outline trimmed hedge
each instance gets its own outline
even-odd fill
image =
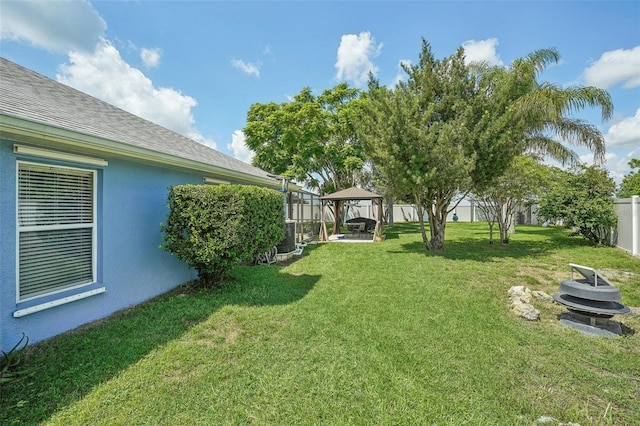
[[[252,186],[230,185],[179,185],[171,188],[168,197],[170,212],[166,224],[161,224],[164,243],[161,248],[170,252],[194,268],[203,284],[210,285],[219,282],[231,268],[240,262],[250,260],[281,242],[285,235],[283,204],[283,195],[275,190]]]

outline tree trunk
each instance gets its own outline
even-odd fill
[[[342,202],[337,200],[336,199],[334,211],[335,209],[334,220],[334,225],[332,234],[335,235],[340,234],[340,220],[341,208]]]
[[[445,234],[446,222],[441,220],[438,224],[438,222],[430,223],[430,229],[432,229],[432,233],[431,246],[433,251],[445,251],[445,242],[444,238]]]
[[[389,226],[394,226],[393,206],[393,198],[388,196],[387,201],[387,207],[388,211],[387,218],[387,222]]]
[[[513,213],[513,205],[508,199],[507,202],[501,204],[498,213],[499,213],[498,220],[499,227],[500,233],[500,238],[501,244],[509,244],[509,235],[512,221]]]
[[[415,195],[414,200],[418,210],[419,220],[424,247],[428,251],[444,251],[445,247],[444,239],[446,226],[447,210],[449,203],[442,200],[439,204],[434,204],[433,197],[429,196],[423,198],[419,195]],[[427,209],[430,234],[430,239],[428,239],[426,233],[424,225],[424,210]]]
[[[425,250],[430,251],[431,249],[431,244],[426,234],[426,232],[424,224],[424,211],[422,205],[418,203],[416,204],[419,218],[420,229],[423,243]]]
[[[500,229],[500,233],[501,243],[504,244],[509,244],[509,236],[508,227],[501,226]]]
[[[446,207],[443,209],[439,209],[437,205],[429,205],[429,224],[431,236],[430,246],[432,251],[445,251],[445,240],[444,240],[446,225],[446,220],[447,212]]]
[[[494,223],[490,222],[489,225],[490,232],[489,239],[489,244],[492,245],[494,243],[493,238],[493,231]]]

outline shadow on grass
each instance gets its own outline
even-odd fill
[[[489,244],[489,229],[487,223],[465,224],[465,233],[461,233],[455,228],[455,224],[448,224],[445,236],[445,252],[427,252],[421,240],[400,244],[400,250],[390,251],[397,253],[407,252],[422,253],[426,256],[438,256],[453,260],[472,260],[482,262],[490,262],[498,258],[522,258],[543,255],[560,247],[579,247],[590,246],[585,240],[579,237],[568,238],[570,231],[562,228],[527,226],[517,226],[516,233],[507,244],[500,244],[499,239],[499,233],[496,226],[494,230],[494,244]],[[419,223],[402,223],[388,229],[388,238],[399,238],[404,234],[420,234]],[[426,231],[428,236],[429,231],[427,226]]]
[[[155,349],[179,338],[193,326],[204,321],[215,312],[225,306],[256,306],[285,305],[301,299],[313,288],[319,277],[307,275],[295,276],[281,272],[281,267],[271,265],[254,267],[242,266],[235,268],[220,288],[213,289],[199,288],[193,283],[188,283],[152,300],[115,314],[108,318],[87,325],[27,348],[25,366],[35,372],[33,377],[23,381],[0,387],[0,424],[36,424],[48,419],[56,412],[82,398],[98,385],[111,379]]]

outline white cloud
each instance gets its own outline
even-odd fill
[[[631,170],[628,163],[633,158],[640,158],[640,149],[636,149],[635,151],[630,151],[620,157],[618,155],[612,154],[611,155],[607,154],[606,165],[606,169],[609,171],[612,178],[617,184],[621,183],[625,175],[627,175]]]
[[[139,116],[190,138],[196,141],[215,148],[215,142],[199,133],[194,126],[195,121],[191,110],[198,104],[194,98],[184,95],[175,89],[162,87],[156,88],[151,81],[138,69],[132,67],[123,60],[118,50],[110,43],[103,39],[92,53],[80,52],[69,52],[69,64],[60,65],[57,80]]]
[[[246,163],[251,164],[251,162],[255,153],[245,144],[245,137],[244,133],[240,130],[235,130],[232,135],[232,142],[227,145],[227,149],[233,152],[233,156],[238,159]]]
[[[634,116],[630,117],[626,117],[620,121],[612,125],[608,130],[605,136],[605,139],[608,147],[629,148],[640,147],[640,107]]]
[[[624,88],[632,88],[640,86],[640,45],[630,49],[619,49],[603,53],[601,57],[584,71],[583,76],[586,83],[590,85],[605,89],[618,84],[622,84]]]
[[[606,141],[607,152],[605,155],[604,167],[610,172],[610,175],[615,182],[619,184],[626,174],[630,173],[629,161],[633,158],[640,158],[640,109],[637,109],[635,116],[625,118],[612,125],[604,136]],[[587,165],[593,164],[593,154],[589,152],[580,155],[580,160]]]
[[[462,45],[465,52],[465,63],[478,62],[485,62],[492,66],[503,66],[504,64],[497,53],[496,48],[498,44],[498,40],[494,38],[483,40],[471,40],[465,41]]]
[[[411,66],[412,65],[412,61],[408,59],[404,59],[399,61],[397,67],[398,70],[396,75],[389,87],[396,87],[401,81],[405,81],[407,74],[403,69],[403,65],[407,66]]]
[[[371,60],[379,55],[383,46],[383,43],[376,45],[375,39],[370,32],[362,32],[358,35],[354,34],[348,34],[342,35],[339,47],[337,53],[337,59],[335,66],[337,70],[336,77],[339,80],[350,80],[357,86],[363,85],[368,79],[368,74],[371,73],[376,76],[378,69]]]
[[[585,165],[590,166],[595,164],[595,157],[592,152],[588,152],[578,156],[581,163]],[[610,152],[606,152],[604,162],[605,165],[613,163],[617,158],[617,154]],[[601,165],[603,163],[598,163]]]
[[[49,51],[66,53],[71,50],[88,52],[92,51],[106,31],[107,25],[90,3],[86,1],[64,1],[3,1],[0,25],[0,39],[6,39],[29,42],[35,46]]]
[[[157,48],[152,49],[142,48],[140,52],[140,56],[143,61],[144,65],[148,68],[154,68],[158,66],[160,62],[161,50]]]
[[[237,59],[232,59],[231,63],[233,67],[240,70],[249,75],[253,75],[259,78],[260,74],[259,66],[249,62],[245,62]]]

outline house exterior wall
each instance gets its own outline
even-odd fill
[[[109,162],[106,168],[14,154],[12,141],[0,140],[0,347],[6,350],[15,344],[24,332],[32,343],[48,338],[109,315],[115,312],[152,298],[196,277],[196,273],[183,262],[159,248],[162,241],[161,224],[168,216],[167,198],[169,186],[190,183],[202,183],[202,174],[140,163],[125,159],[100,156]],[[97,170],[97,282],[82,287],[23,302],[17,302],[17,272],[16,255],[17,247],[16,194],[17,164],[19,160],[42,164],[69,166]],[[16,318],[14,312],[37,306],[103,287],[106,292]]]

